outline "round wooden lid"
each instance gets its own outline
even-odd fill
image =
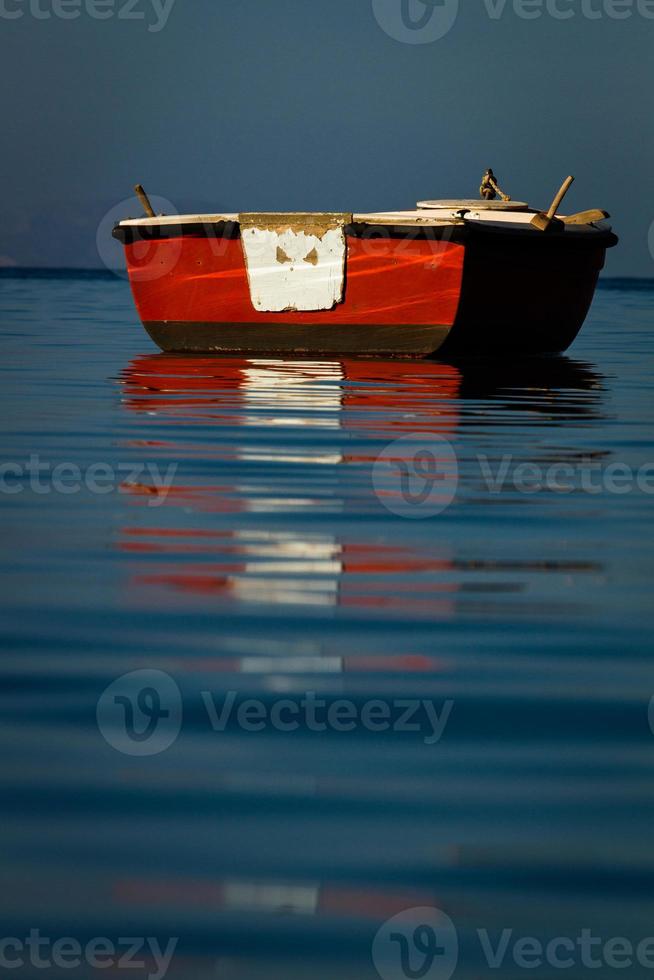
[[[417,208],[434,209],[461,210],[461,209],[476,210],[521,211],[525,211],[529,209],[529,205],[524,202],[511,201],[507,202],[500,200],[428,200],[419,202],[418,201]]]

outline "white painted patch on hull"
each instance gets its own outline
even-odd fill
[[[241,221],[241,239],[245,260],[252,304],[258,312],[308,311],[329,310],[343,300],[346,254],[345,221],[335,221],[333,216],[320,220],[322,216],[311,216],[311,224],[304,215],[294,223],[291,217],[275,228],[268,215],[261,214],[259,224],[255,215]]]

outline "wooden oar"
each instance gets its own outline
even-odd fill
[[[561,227],[561,223],[556,218],[556,214],[559,207],[575,179],[573,176],[569,176],[562,185],[547,213],[541,212],[532,217],[531,224],[539,230],[544,231],[557,227]]]
[[[601,209],[588,210],[561,218],[564,224],[575,225],[584,225],[607,219],[610,217],[609,213]]]
[[[133,188],[142,206],[147,217],[154,218],[155,214],[148,197],[142,185],[138,184]]]

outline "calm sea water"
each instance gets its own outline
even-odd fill
[[[454,977],[614,976],[615,936],[637,943],[654,935],[654,768],[652,636],[654,457],[654,283],[608,280],[599,291],[589,320],[568,356],[531,362],[409,363],[205,358],[159,355],[137,321],[126,282],[97,275],[8,275],[0,278],[2,523],[2,864],[0,920],[4,937],[107,937],[118,950],[121,936],[179,940],[166,976],[177,978],[420,977],[448,980],[459,956]],[[564,941],[528,970],[514,944],[524,937]],[[141,970],[92,971],[87,958],[66,976],[156,975],[152,957]],[[594,969],[581,960],[583,929],[596,936]],[[651,976],[643,950],[621,974]],[[494,949],[506,938],[501,966],[489,966],[483,939]],[[417,909],[403,924],[382,925],[403,910]]]

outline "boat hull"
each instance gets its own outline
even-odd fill
[[[568,349],[585,320],[608,248],[617,241],[611,232],[566,230],[565,234],[543,234],[528,227],[473,227],[462,222],[440,227],[347,226],[343,300],[327,310],[263,312],[254,308],[238,222],[118,229],[116,235],[124,244],[131,287],[142,323],[155,343],[164,351],[182,352],[312,356],[324,354],[397,357],[461,356],[488,353],[557,353]]]
[[[141,320],[154,341],[164,350],[180,352],[343,354],[425,356],[440,348],[454,323],[460,299],[465,246],[417,231],[407,238],[385,231],[372,237],[348,231],[344,300],[328,310],[308,311],[259,312],[253,307],[245,262],[237,228],[227,225],[211,235],[192,232],[168,237],[125,241],[128,272],[135,301]]]
[[[490,232],[485,229],[477,229],[467,242],[460,302],[453,327],[441,348],[441,355],[490,354],[547,354],[565,352],[576,338],[588,315],[600,273],[605,263],[606,249],[618,240],[609,232],[609,239],[589,234],[585,236]]]

